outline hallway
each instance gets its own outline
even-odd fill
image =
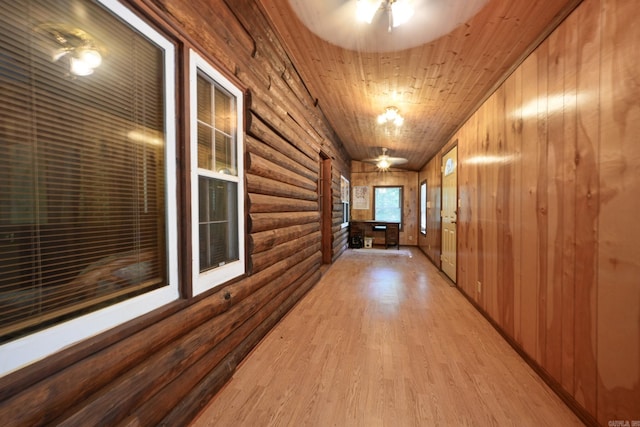
[[[262,341],[240,366],[232,379],[194,421],[193,426],[409,426],[453,425],[494,426],[516,425],[520,426],[583,425],[577,418],[473,307],[458,290],[452,287],[418,248],[403,247],[399,250],[348,250],[330,267],[321,280]]]

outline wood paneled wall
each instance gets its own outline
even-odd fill
[[[640,86],[638,76],[640,4],[632,1],[585,0],[516,70],[455,134],[449,144],[457,140],[459,157],[458,286],[535,365],[552,385],[581,411],[586,420],[605,425],[614,420],[630,421],[640,420],[640,228],[637,220],[640,207]],[[435,170],[445,149],[420,172],[434,188],[440,184]],[[439,210],[430,210],[430,221],[437,222]]]
[[[348,229],[341,229],[340,175],[350,176],[349,157],[317,107],[256,3],[249,0],[197,0],[186,2],[155,0],[132,0],[131,4],[175,40],[182,58],[186,57],[188,46],[200,46],[202,52],[248,88],[246,119],[246,145],[247,229],[249,257],[247,277],[234,281],[196,299],[185,299],[0,379],[0,419],[7,425],[63,424],[68,425],[185,425],[230,377],[239,363],[267,332],[319,279],[321,263],[318,194],[320,152],[331,158],[333,199],[332,258],[336,258],[345,249]]]
[[[373,202],[373,192],[374,186],[399,186],[403,187],[403,219],[402,228],[400,231],[400,245],[417,245],[418,225],[418,200],[419,196],[418,177],[418,173],[413,171],[408,171],[392,168],[384,172],[379,171],[376,166],[370,164],[357,161],[351,161],[351,186],[368,186],[370,193],[370,202],[369,209],[364,209],[360,210],[351,208],[351,219],[355,221],[370,220],[374,220]],[[382,240],[373,242],[376,244],[385,244]]]
[[[441,180],[442,176],[440,170],[442,155],[448,151],[448,149],[442,149],[419,173],[419,184],[426,180],[427,184],[427,198],[429,205],[427,212],[427,231],[426,235],[418,234],[418,245],[423,252],[431,259],[434,264],[440,267],[441,263],[440,257],[441,253],[441,218],[440,214],[441,208]]]

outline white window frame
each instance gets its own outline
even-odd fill
[[[167,246],[166,250],[167,266],[167,285],[152,291],[18,339],[8,342],[0,347],[0,377],[54,354],[62,349],[136,318],[179,298],[177,247],[177,212],[175,150],[176,143],[175,108],[175,49],[172,43],[126,7],[115,0],[96,0],[124,22],[144,35],[164,51],[164,67],[165,77],[164,81],[165,99],[164,106],[165,122],[165,189]]]
[[[341,194],[342,216],[343,221],[341,224],[341,229],[345,228],[349,226],[350,208],[350,183],[348,179],[341,175]]]
[[[245,264],[244,201],[245,194],[244,185],[244,138],[243,125],[244,121],[243,92],[211,65],[195,51],[190,50],[190,69],[189,73],[190,97],[190,128],[191,132],[190,145],[191,188],[192,236],[192,291],[194,296],[214,288],[234,278],[245,274]],[[235,137],[236,149],[237,175],[224,174],[198,168],[198,139],[197,131],[198,127],[197,106],[197,79],[198,71],[203,73],[235,97],[237,114],[236,133]],[[198,179],[201,176],[237,183],[238,260],[200,273],[199,244],[199,202]]]
[[[427,195],[428,197],[427,190],[427,181],[425,180],[420,183],[420,230],[421,234],[426,235],[427,233]]]
[[[404,209],[403,210],[404,196],[404,186],[398,185],[385,185],[381,186],[374,186],[374,206],[373,213],[374,221],[389,222],[393,222],[386,218],[379,218],[377,215],[377,206],[378,208],[377,200],[378,199],[377,193],[378,189],[383,189],[387,188],[399,189],[399,202],[400,204],[398,208],[400,213],[399,228],[402,228]]]

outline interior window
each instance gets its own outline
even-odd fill
[[[167,71],[173,60],[173,45],[117,2],[27,0],[0,4],[0,343],[12,342],[40,331],[95,312],[94,321],[84,320],[89,335],[177,297],[177,283],[166,293],[171,281],[168,256],[172,223],[168,218],[175,208],[172,164],[165,159],[174,158],[173,107],[173,70]],[[150,305],[138,304],[136,309],[113,315],[100,310],[146,294],[164,295]],[[20,352],[30,346],[20,342],[12,356],[21,361],[55,350],[34,338],[33,349]],[[60,347],[79,338],[74,330],[53,341]]]
[[[426,235],[427,231],[427,182],[423,181],[420,185],[420,232]]]
[[[192,185],[194,261],[193,268],[193,293],[198,294],[244,273],[244,242],[243,209],[244,201],[242,156],[243,150],[242,113],[242,92],[197,54],[191,52],[191,68],[196,77],[190,80],[196,84],[192,89],[192,129],[197,130],[192,133]]]
[[[374,189],[374,221],[395,222],[402,223],[402,187],[398,186],[376,186]]]
[[[348,226],[350,213],[350,182],[345,177],[341,175],[341,193],[342,215],[342,222],[341,227],[343,228]]]

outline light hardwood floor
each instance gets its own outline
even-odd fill
[[[451,286],[418,249],[404,247],[399,250],[375,250],[365,253],[348,249],[328,270],[321,280],[264,339],[244,361],[232,379],[208,405],[194,422],[194,426],[459,426],[557,426],[582,425],[577,418],[455,288]]]

